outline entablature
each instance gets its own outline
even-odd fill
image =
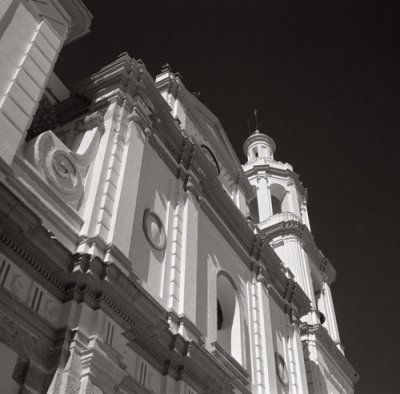
[[[291,166],[286,163],[281,166],[277,166],[275,165],[277,162],[266,159],[257,159],[256,165],[250,162],[243,165],[243,169],[247,177],[256,176],[260,174],[265,174],[280,177],[284,179],[291,179],[295,184],[297,189],[306,200],[307,198],[307,189],[303,185],[298,174],[293,171]],[[262,160],[266,162],[258,164]]]
[[[280,236],[293,235],[297,237],[302,241],[304,249],[310,256],[314,264],[314,268],[317,269],[330,285],[333,283],[336,278],[336,272],[331,262],[322,253],[318,248],[316,244],[313,236],[307,227],[307,226],[296,220],[289,220],[280,222],[268,227],[265,227],[262,232],[263,235],[268,242],[272,242],[276,238]]]

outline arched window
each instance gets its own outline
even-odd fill
[[[271,200],[272,210],[272,215],[288,211],[286,192],[285,188],[281,185],[275,183],[270,185]]]
[[[225,273],[220,273],[217,279],[217,342],[224,350],[242,364],[242,339],[241,316],[240,306],[237,293],[232,281]]]

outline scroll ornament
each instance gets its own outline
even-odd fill
[[[103,129],[102,115],[97,112],[85,117],[82,121],[75,124],[73,132],[76,134],[84,133],[78,148],[74,151],[68,148],[57,136],[54,132],[50,130],[41,134],[29,142],[26,147],[25,156],[30,163],[37,169],[43,178],[60,196],[65,201],[74,205],[80,201],[84,191],[83,180],[89,165],[94,158],[99,145]]]

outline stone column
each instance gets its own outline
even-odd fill
[[[300,213],[297,195],[297,190],[295,184],[292,180],[289,180],[287,185],[288,187],[289,195],[288,195],[290,207],[291,212],[300,217]]]
[[[257,199],[258,203],[259,219],[260,223],[264,221],[272,215],[272,205],[270,192],[267,181],[266,174],[261,174],[257,179]]]

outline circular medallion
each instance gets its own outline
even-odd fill
[[[144,212],[143,221],[143,229],[146,237],[149,242],[155,249],[160,250],[164,250],[166,243],[166,237],[164,227],[160,218],[152,211],[147,208]]]
[[[66,200],[77,200],[81,195],[83,191],[83,184],[81,174],[71,159],[69,153],[61,149],[53,148],[47,154],[45,158],[45,164],[44,169],[47,180],[61,192]]]
[[[289,378],[287,369],[285,361],[281,354],[277,353],[275,355],[276,360],[276,364],[277,374],[279,379],[283,386],[287,386],[289,383]]]
[[[220,173],[220,169],[217,161],[216,158],[210,148],[209,148],[205,145],[202,144],[201,147],[202,151],[208,160],[213,166],[216,170],[219,175]]]

